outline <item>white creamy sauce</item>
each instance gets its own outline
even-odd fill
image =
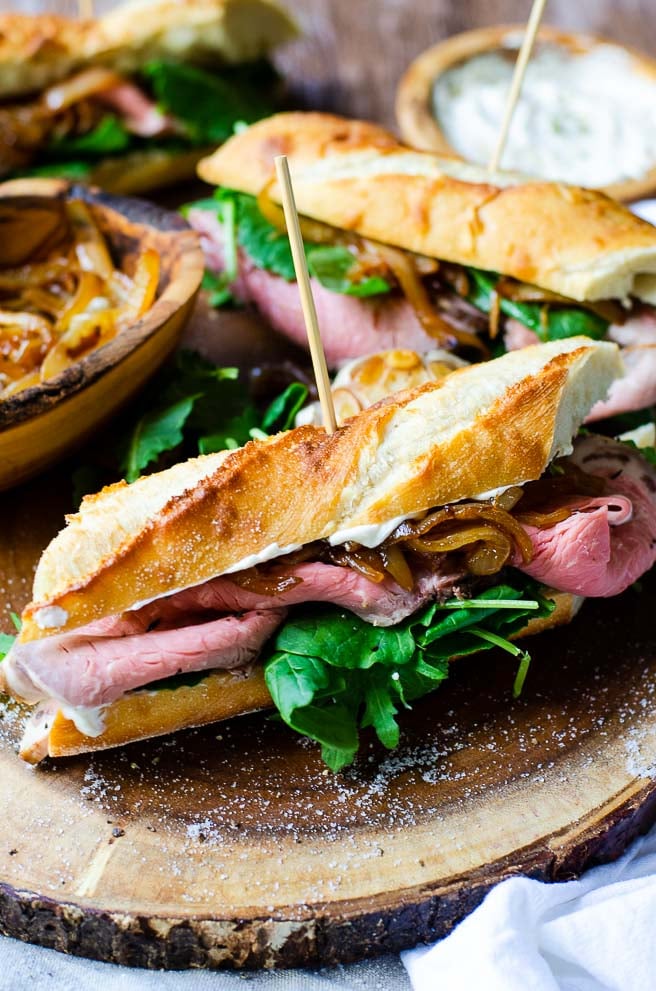
[[[225,570],[222,574],[230,574],[253,567],[257,565],[290,553],[300,549],[302,545],[298,544],[293,544],[281,547],[276,543],[272,543],[258,553],[250,555],[244,558]]]
[[[528,66],[522,92],[514,114],[502,162],[502,168],[585,186],[600,186],[643,176],[656,162],[656,80],[643,73],[627,53],[612,45],[599,45],[586,54],[574,55],[555,45],[546,45],[534,55]],[[487,164],[497,141],[515,62],[496,51],[475,56],[444,73],[434,84],[433,111],[451,147],[470,162]]]
[[[356,542],[368,548],[374,548],[389,536],[398,525],[411,517],[411,515],[397,517],[380,524],[362,525],[338,531],[328,538],[329,545],[333,546],[352,541]]]
[[[63,715],[69,720],[73,722],[79,732],[84,735],[93,738],[100,736],[103,732],[105,728],[105,720],[104,716],[107,706],[93,707],[74,707],[61,703],[60,707]]]
[[[47,606],[39,609],[35,612],[34,618],[37,626],[42,630],[64,627],[68,619],[68,612],[59,606]]]

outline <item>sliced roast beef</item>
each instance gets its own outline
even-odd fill
[[[312,288],[320,326],[326,329],[323,341],[329,367],[335,367],[347,360],[380,350],[400,348],[423,352],[435,348],[435,340],[424,331],[411,306],[404,297],[394,295],[361,299],[328,290],[312,278]],[[254,306],[275,330],[303,347],[307,347],[307,337],[297,284],[256,267],[241,249],[238,253],[238,275],[233,285],[234,294],[243,302]],[[189,212],[188,219],[192,226],[199,231],[208,266],[220,273],[224,268],[222,228],[215,216],[208,210],[194,209]]]
[[[97,95],[98,100],[117,111],[126,127],[132,133],[142,137],[152,137],[172,132],[172,120],[160,111],[155,101],[146,96],[141,89],[133,83],[126,81],[104,90]]]
[[[619,325],[610,325],[606,338],[620,344],[626,374],[611,384],[607,399],[596,403],[586,418],[586,422],[590,423],[623,413],[643,409],[656,403],[656,315],[653,310],[643,309],[634,317]],[[516,320],[508,319],[505,324],[504,343],[508,350],[516,350],[540,342],[537,334]]]
[[[255,660],[264,644],[285,616],[285,609],[270,609],[223,617],[207,622],[162,631],[157,629],[125,635],[100,636],[88,629],[15,646],[4,663],[9,666],[5,674],[14,691],[30,702],[52,697],[74,707],[95,707],[115,701],[128,691],[177,674],[216,669],[234,670],[247,667]]]
[[[275,580],[289,583],[289,588],[277,594],[268,595],[247,590],[228,577],[220,577],[118,616],[105,618],[76,631],[14,647],[4,664],[5,674],[14,691],[30,702],[53,696],[72,706],[95,706],[111,702],[131,690],[175,674],[219,668],[231,670],[248,667],[285,616],[287,606],[304,602],[330,602],[355,613],[375,625],[394,625],[432,599],[452,597],[462,573],[432,572],[420,576],[413,591],[405,591],[391,581],[373,582],[347,568],[315,562],[276,569]],[[216,619],[217,614],[237,613]]]
[[[656,344],[646,344],[622,347],[622,356],[626,374],[611,384],[607,399],[595,404],[585,420],[589,423],[623,413],[641,409],[656,404]]]
[[[609,597],[621,593],[650,568],[656,560],[656,471],[635,451],[626,445],[603,437],[589,435],[576,442],[571,460],[586,473],[608,478],[610,493],[607,497],[587,500],[569,518],[544,530],[528,526],[534,549],[534,557],[527,566],[517,559],[515,566],[542,583],[562,591],[584,596]]]
[[[428,573],[419,577],[412,591],[406,591],[391,580],[376,583],[348,568],[317,562],[308,562],[293,566],[276,568],[274,574],[276,580],[289,580],[289,587],[276,595],[267,595],[242,588],[227,576],[217,578],[197,587],[190,588],[142,608],[137,614],[138,621],[146,626],[157,618],[166,623],[174,623],[180,615],[201,612],[234,612],[292,606],[305,602],[328,602],[354,613],[374,626],[389,626],[398,623],[430,600],[451,598],[462,577],[462,571],[447,570],[443,573]]]

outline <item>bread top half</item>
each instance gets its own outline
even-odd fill
[[[656,304],[656,228],[632,214],[627,208],[599,192],[500,172],[492,173],[457,159],[411,150],[378,125],[315,113],[285,113],[261,121],[235,136],[198,166],[199,177],[209,182],[256,195],[266,188],[275,200],[281,199],[275,180],[274,156],[288,156],[298,212],[343,229],[423,255],[500,273],[580,301],[636,297]]]
[[[318,539],[366,541],[361,526],[382,527],[377,543],[404,517],[540,477],[552,459],[571,450],[571,440],[590,407],[605,395],[612,380],[623,372],[618,350],[613,344],[575,338],[522,349],[490,362],[466,367],[444,378],[396,394],[361,412],[330,436],[318,426],[303,426],[236,450],[196,458],[130,484],[118,483],[84,500],[79,511],[44,551],[35,576],[33,602],[24,610],[21,643],[79,626],[255,563],[253,554],[271,558]]]
[[[51,15],[0,14],[0,99],[9,99],[35,92],[90,64],[99,64],[127,73],[137,70],[146,60],[157,59],[235,63],[257,59],[297,34],[293,19],[273,0],[127,0],[99,19],[83,20]]]

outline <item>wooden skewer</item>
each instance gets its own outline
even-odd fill
[[[534,0],[521,47],[517,59],[497,144],[489,163],[488,168],[489,172],[495,172],[499,169],[501,160],[506,143],[512,119],[520,93],[526,70],[533,48],[538,30],[546,5],[547,0]]]
[[[330,434],[336,430],[337,426],[332,394],[325,356],[320,333],[300,227],[291,180],[287,158],[283,155],[275,157],[275,166],[282,197],[283,208],[291,249],[310,349],[314,373],[317,385],[325,431]]]
[[[94,9],[93,0],[78,0],[78,14],[81,19],[94,19]]]

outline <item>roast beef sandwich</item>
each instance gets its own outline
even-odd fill
[[[118,194],[140,192],[192,177],[199,157],[232,134],[236,122],[249,123],[275,110],[277,76],[265,57],[272,49],[295,35],[294,23],[273,0],[129,0],[96,20],[79,20],[50,15],[33,16],[11,13],[0,14],[0,177],[29,174],[56,175],[92,182]]]
[[[398,742],[397,712],[436,688],[447,675],[450,659],[499,645],[517,656],[519,692],[528,657],[514,638],[570,620],[584,596],[617,596],[656,560],[656,471],[633,446],[590,434],[576,437],[583,418],[622,371],[617,346],[580,337],[529,347],[393,394],[351,418],[331,436],[315,425],[302,426],[234,450],[203,456],[87,498],[42,555],[19,636],[0,666],[4,690],[37,707],[26,729],[21,755],[30,761],[105,748],[274,705],[291,728],[321,743],[327,764],[337,770],[354,759],[360,729],[371,726],[388,748]]]
[[[483,169],[455,159],[409,149],[377,125],[320,114],[285,113],[260,122],[238,134],[198,165],[199,176],[218,187],[216,195],[188,208],[189,221],[201,232],[209,267],[219,274],[236,298],[257,308],[275,330],[304,345],[305,331],[275,178],[274,155],[288,155],[327,358],[331,366],[387,347],[425,351],[436,346],[454,348],[465,357],[477,359],[528,344],[580,335],[619,342],[627,372],[590,414],[592,420],[652,405],[656,398],[656,229],[601,193]]]

